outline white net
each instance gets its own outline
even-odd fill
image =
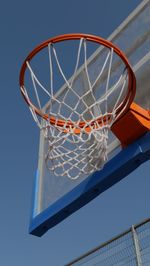
[[[75,134],[70,132],[66,133],[59,129],[54,126],[50,126],[46,128],[44,133],[48,140],[48,145],[49,149],[46,155],[46,163],[48,168],[56,174],[54,175],[62,176],[66,175],[70,178],[75,179],[82,175],[88,175],[99,169],[101,169],[107,160],[107,148],[108,128],[106,127],[87,134],[82,129],[80,134]]]
[[[101,55],[96,59],[87,59],[87,41],[81,37],[79,42],[74,70],[71,78],[67,79],[61,66],[54,44],[49,43],[47,47],[48,51],[49,67],[50,87],[48,90],[38,79],[29,62],[27,62],[27,68],[30,74],[35,98],[38,107],[42,113],[43,108],[40,96],[41,91],[48,97],[47,104],[44,108],[48,118],[40,120],[36,113],[34,107],[30,106],[30,110],[34,119],[42,131],[46,139],[47,145],[47,151],[45,155],[45,161],[48,169],[58,176],[66,176],[72,179],[76,179],[84,175],[88,175],[102,168],[107,161],[108,136],[111,126],[117,118],[116,110],[121,104],[127,93],[127,89],[128,77],[126,67],[118,55],[114,53],[113,48],[100,47]],[[53,61],[55,61],[59,72],[65,84],[60,92],[54,93],[54,65]],[[26,86],[22,90],[28,100],[29,98],[29,93]],[[81,66],[81,57],[83,57],[83,63],[81,68]]]

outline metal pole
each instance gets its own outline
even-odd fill
[[[137,266],[142,266],[142,263],[140,249],[139,242],[137,233],[135,229],[134,225],[132,225],[132,233],[134,245],[135,249],[136,257]]]

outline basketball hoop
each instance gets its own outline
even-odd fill
[[[20,74],[20,86],[22,94],[29,107],[34,119],[42,131],[48,143],[48,147],[45,156],[46,166],[57,175],[62,176],[67,176],[72,179],[87,175],[102,168],[107,161],[107,150],[108,136],[111,126],[122,116],[127,112],[134,98],[136,89],[136,82],[134,73],[126,57],[120,49],[110,42],[99,37],[85,34],[64,34],[48,40],[35,48],[26,58],[22,66]],[[73,75],[68,80],[61,65],[55,45],[66,42],[70,42],[78,42],[77,55],[74,65]],[[44,86],[42,81],[37,76],[37,63],[32,67],[32,61],[41,53],[46,50],[49,63],[49,70],[50,84],[49,88]],[[65,84],[60,91],[56,92],[54,78],[54,62],[59,73]],[[95,51],[101,55],[96,63],[91,56],[87,57],[87,53],[89,43],[96,46]],[[40,100],[47,97],[46,105]],[[41,90],[44,95],[41,98]],[[37,61],[39,64],[39,57]],[[28,75],[27,79],[24,77]],[[31,93],[31,86],[33,90]]]

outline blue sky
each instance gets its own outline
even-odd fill
[[[1,3],[0,27],[1,29],[1,47],[0,51],[1,67],[0,83],[1,87],[1,95],[0,99],[1,115],[0,162],[1,171],[0,186],[0,265],[5,266],[13,265],[18,266],[37,266],[44,265],[61,266],[92,248],[107,240],[131,226],[150,216],[149,199],[149,172],[150,162],[146,163],[119,183],[111,188],[80,210],[52,229],[45,235],[41,239],[28,234],[28,229],[30,214],[32,187],[37,165],[38,153],[39,130],[33,122],[31,117],[19,91],[19,87],[18,80],[20,67],[25,57],[36,45],[50,37],[60,34],[74,32],[81,32],[99,35],[105,38],[116,28],[141,1],[139,0],[126,0],[122,1],[118,0],[75,0],[77,1],[69,0],[44,0],[38,2],[34,0],[18,1],[19,0],[10,1],[6,0]]]

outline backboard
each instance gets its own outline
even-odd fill
[[[141,164],[150,158],[150,133],[148,133],[122,150],[119,140],[112,134],[110,138],[111,140],[108,147],[109,152],[108,156],[109,160],[101,171],[96,172],[92,175],[83,177],[73,181],[64,176],[62,177],[56,176],[49,172],[45,163],[45,151],[47,147],[47,142],[41,132],[39,150],[39,157],[36,177],[35,180],[31,219],[30,223],[29,232],[34,235],[41,236],[52,227],[56,225],[64,219],[93,199],[108,188],[118,182]],[[150,15],[150,0],[144,0],[129,16],[111,35],[108,39],[119,47],[127,56],[132,66],[136,76],[137,82],[137,90],[135,100],[135,102],[145,109],[150,109],[150,90],[149,86],[150,82],[150,75],[149,71],[150,67]],[[98,61],[103,50],[99,49],[88,59],[88,64],[92,65],[96,61]],[[76,80],[84,79],[84,73],[82,65],[76,76]],[[59,89],[59,96],[63,95],[65,85]],[[48,102],[44,108],[49,108]]]

